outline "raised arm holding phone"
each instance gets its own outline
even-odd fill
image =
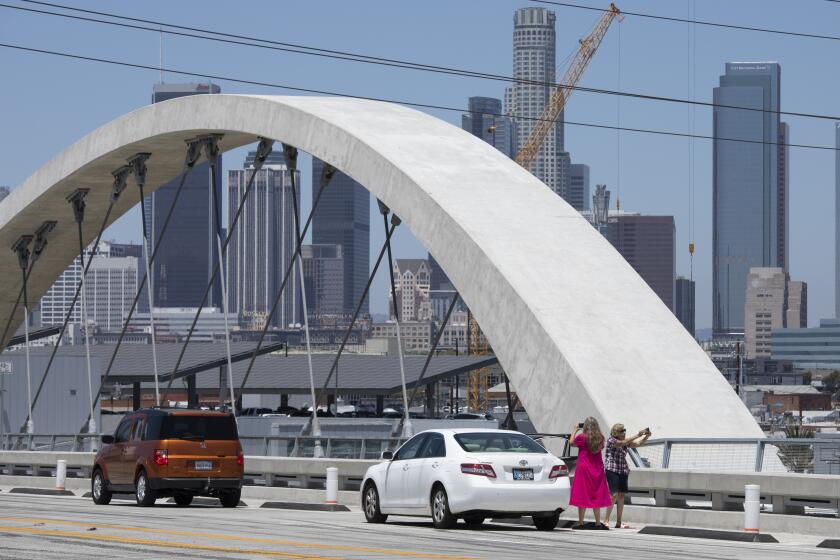
[[[622,424],[616,424],[611,427],[610,437],[607,441],[605,456],[605,463],[606,477],[612,499],[606,513],[606,522],[608,526],[613,508],[613,502],[616,506],[616,523],[615,528],[628,528],[629,526],[622,524],[622,519],[625,495],[628,491],[629,467],[626,460],[627,449],[639,447],[645,443],[651,435],[650,428],[644,428],[631,437],[626,437],[626,427]]]

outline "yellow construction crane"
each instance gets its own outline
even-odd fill
[[[485,367],[469,372],[467,383],[467,403],[468,411],[475,412],[487,412],[489,408],[488,379],[489,368]],[[473,315],[468,312],[467,319],[468,354],[472,356],[486,355],[490,353],[490,349],[486,339]]]
[[[534,123],[526,142],[515,157],[515,161],[528,170],[536,157],[543,143],[566,104],[575,86],[600,45],[613,20],[617,18],[621,21],[624,17],[616,6],[611,3],[588,36],[580,40],[580,47],[559,85],[554,91],[538,120]]]

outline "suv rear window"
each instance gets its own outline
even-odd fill
[[[463,449],[468,452],[480,452],[484,453],[493,452],[541,453],[548,453],[545,449],[532,439],[524,434],[516,434],[500,432],[457,433],[454,438]]]
[[[232,416],[202,416],[172,415],[163,417],[161,422],[159,439],[180,439],[178,438],[209,440],[238,440],[236,423]]]

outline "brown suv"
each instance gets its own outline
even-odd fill
[[[137,503],[142,506],[152,506],[157,498],[172,497],[179,506],[188,506],[195,495],[216,496],[224,507],[235,507],[239,504],[244,467],[244,456],[239,440],[235,419],[230,413],[179,409],[141,409],[127,415],[122,419],[113,436],[102,436],[103,447],[96,455],[92,472],[92,497],[96,504],[104,505],[109,503],[114,493],[135,494]]]

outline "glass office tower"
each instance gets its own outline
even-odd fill
[[[779,120],[780,66],[774,62],[735,62],[726,64],[726,70],[714,92],[713,129],[715,138],[713,150],[713,327],[715,337],[742,336],[744,331],[744,311],[747,274],[752,267],[779,267],[787,270],[787,196],[786,192],[787,162],[785,147],[779,144],[779,138],[786,138],[787,130]]]

